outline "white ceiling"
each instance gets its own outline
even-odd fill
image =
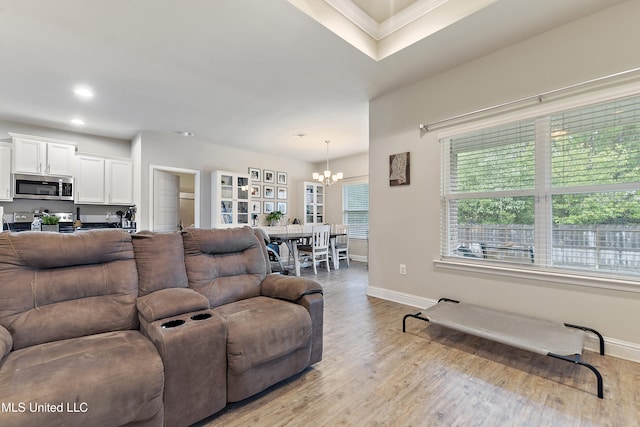
[[[0,119],[130,140],[141,129],[160,132],[193,131],[198,139],[310,161],[323,161],[326,155],[324,140],[331,140],[331,158],[368,151],[368,104],[371,99],[617,3],[622,0],[449,0],[448,5],[481,4],[480,8],[456,17],[420,40],[379,60],[373,59],[343,33],[328,30],[336,23],[309,12],[325,10],[332,2],[355,7],[380,24],[425,0],[134,0],[0,0]],[[93,100],[81,101],[71,91],[78,84],[87,84],[96,92]],[[80,117],[87,123],[80,129],[68,123],[74,117]],[[385,38],[371,42],[381,47]],[[361,30],[353,26],[351,32],[358,35]]]

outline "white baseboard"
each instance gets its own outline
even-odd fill
[[[364,255],[356,255],[350,254],[349,256],[350,260],[361,262],[368,262],[368,257]]]
[[[387,289],[368,286],[366,295],[422,309],[427,309],[438,302],[435,300],[426,298],[400,292],[392,291]],[[605,345],[605,355],[640,363],[640,344],[620,340],[613,338],[604,337]],[[599,340],[593,334],[589,333],[584,347],[590,351],[599,352]]]

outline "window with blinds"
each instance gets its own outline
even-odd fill
[[[443,215],[442,256],[470,259],[480,262],[505,263],[565,270],[584,270],[627,275],[640,275],[640,97],[633,97],[559,113],[498,127],[452,137],[442,141],[442,211]]]
[[[349,238],[358,239],[368,239],[369,197],[369,187],[368,183],[343,184],[343,223],[349,225]]]

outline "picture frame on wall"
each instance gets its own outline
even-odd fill
[[[251,185],[250,190],[251,188],[251,197],[254,198],[261,198],[261,186],[259,185]]]
[[[282,200],[286,200],[287,198],[287,187],[277,187],[277,199]]]
[[[286,202],[277,202],[277,210],[281,212],[286,215],[287,213],[287,207],[288,203]]]
[[[263,188],[263,197],[268,199],[272,199],[275,198],[275,187],[273,186],[264,185]]]
[[[259,201],[252,201],[251,204],[251,213],[254,214],[259,214],[262,212],[261,207],[261,202]]]
[[[272,170],[263,169],[263,182],[268,183],[275,183],[275,172]]]
[[[258,168],[248,167],[248,172],[250,176],[250,180],[256,182],[260,182],[262,178],[261,171],[262,170]]]
[[[389,185],[393,186],[410,185],[410,152],[389,155]]]
[[[286,185],[287,183],[288,178],[287,176],[287,172],[283,172],[279,171],[277,173],[277,184],[282,185]]]
[[[264,213],[267,214],[268,214],[274,211],[274,202],[272,201],[264,201]]]

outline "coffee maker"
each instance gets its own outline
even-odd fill
[[[136,223],[135,218],[137,209],[135,205],[129,207],[124,213],[122,217],[122,221],[121,225],[123,229],[129,230],[131,232],[136,232]]]

